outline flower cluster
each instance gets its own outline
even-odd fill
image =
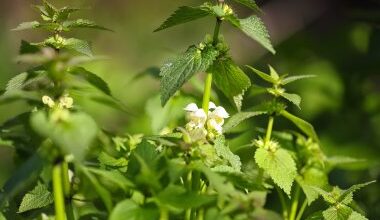
[[[50,97],[46,95],[42,97],[42,102],[50,108],[68,109],[69,109],[73,107],[73,98],[70,97],[66,94],[59,98],[58,102],[56,102]]]
[[[191,138],[194,141],[205,139],[206,137],[212,140],[217,136],[222,134],[222,126],[224,123],[224,119],[228,118],[229,115],[224,108],[220,106],[216,106],[212,101],[209,104],[208,114],[207,115],[203,109],[198,107],[195,103],[191,103],[187,105],[184,109],[187,113],[187,118],[188,122],[185,127]]]
[[[55,101],[50,97],[46,95],[45,94],[42,98],[42,103],[46,105],[52,110],[50,116],[50,120],[54,122],[62,121],[66,121],[69,117],[69,110],[67,109],[71,109],[73,106],[73,98],[66,94],[62,96],[56,101]]]

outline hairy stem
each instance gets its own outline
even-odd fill
[[[210,98],[211,94],[212,80],[212,73],[208,72],[206,76],[204,87],[204,89],[202,107],[206,114],[207,115],[209,107]],[[214,30],[213,41],[213,45],[216,45],[218,42],[219,34],[222,21],[221,19],[217,18],[216,20],[216,24]]]
[[[55,210],[55,214],[56,220],[66,220],[65,209],[65,205],[63,187],[62,174],[62,170],[61,163],[59,163],[54,165],[52,173],[53,188],[54,198]]]
[[[71,188],[69,176],[69,172],[68,163],[67,161],[63,161],[62,164],[62,174],[63,184],[63,188],[66,204],[66,215],[68,220],[72,220],[76,219],[74,217],[73,208],[71,200]]]
[[[296,220],[301,220],[301,218],[306,208],[307,204],[307,200],[305,199],[297,215]]]
[[[300,192],[300,188],[298,184],[296,184],[295,189],[295,194],[293,199],[292,202],[290,211],[289,220],[295,220],[298,206]]]
[[[267,146],[270,140],[273,127],[274,120],[274,116],[270,116],[269,119],[267,129],[265,138],[264,145]]]
[[[280,200],[282,208],[282,212],[284,220],[285,219],[287,219],[288,215],[288,209],[285,199],[281,190],[277,187],[276,187]]]

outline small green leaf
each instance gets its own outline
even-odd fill
[[[30,43],[24,40],[22,40],[21,43],[20,49],[19,52],[21,56],[23,54],[36,53],[40,51],[40,49],[38,46],[34,45],[33,45]]]
[[[296,75],[298,76],[293,76],[287,77],[283,79],[282,79],[280,83],[283,85],[285,85],[289,83],[293,82],[297,80],[308,78],[317,77],[314,75]]]
[[[74,8],[64,7],[60,9],[54,14],[53,19],[54,20],[57,22],[59,22],[66,21],[70,16],[73,12],[76,12],[82,9],[78,8]]]
[[[201,206],[205,205],[215,200],[215,197],[206,195],[199,194],[195,191],[187,191],[183,186],[173,185],[169,185],[169,186],[162,190],[156,197],[158,200],[160,204],[164,204],[170,208],[176,208],[173,210],[180,209],[197,208]]]
[[[270,41],[270,37],[268,31],[263,23],[260,18],[254,15],[244,19],[240,19],[240,29],[247,35],[256,41],[272,53],[275,54],[275,51]]]
[[[352,211],[351,215],[349,216],[348,220],[368,220],[366,217],[355,211]]]
[[[301,98],[300,96],[296,94],[292,94],[284,92],[279,94],[281,95],[279,96],[281,96],[289,101],[295,105],[300,109]]]
[[[313,139],[313,140],[319,142],[318,137],[312,125],[306,121],[293,115],[285,110],[282,110],[280,113],[282,116],[286,118],[292,122],[302,131],[307,135]]]
[[[245,91],[249,88],[251,84],[250,80],[240,68],[233,62],[231,58],[221,58],[216,60],[213,64],[208,70],[209,72],[213,74],[215,84],[226,96],[232,100],[236,97],[244,94]]]
[[[24,22],[18,25],[16,28],[12,29],[14,31],[18,31],[31,29],[35,29],[39,27],[40,27],[40,23],[37,21],[32,21],[30,22]]]
[[[75,51],[88,56],[92,56],[93,54],[92,52],[90,43],[86,41],[74,38],[68,38],[70,39],[65,39],[62,46],[67,49]]]
[[[18,195],[22,192],[25,192],[28,188],[33,186],[38,179],[40,173],[44,165],[44,161],[38,153],[34,153],[31,157],[24,162],[18,169],[13,172],[11,177],[6,181],[0,193],[0,209],[2,210],[7,200],[14,200],[14,196]]]
[[[344,205],[340,205],[342,206],[333,206],[322,212],[322,214],[325,220],[348,220],[353,210],[350,208]]]
[[[81,112],[76,113],[72,113],[64,120],[59,120],[55,121],[48,117],[46,113],[42,111],[37,111],[32,114],[31,119],[31,126],[37,133],[46,138],[50,138],[54,144],[61,148],[62,151],[66,154],[74,154],[75,159],[79,160],[83,159],[88,148],[95,137],[97,133],[97,126],[95,122],[91,117],[86,114]]]
[[[245,120],[246,120],[252,117],[264,114],[267,112],[263,111],[254,111],[252,112],[239,112],[234,115],[230,118],[228,120],[223,127],[223,131],[224,133],[228,133],[231,129],[235,127]]]
[[[342,194],[339,196],[338,201],[338,202],[342,202],[344,204],[348,205],[351,201],[352,199],[349,199],[350,196],[352,198],[352,194],[356,191],[368,185],[377,182],[375,181],[371,181],[369,182],[368,182],[360,184],[356,184],[352,186],[346,190],[344,190]],[[344,202],[345,201],[347,202]]]
[[[260,8],[258,6],[254,0],[232,0],[247,7],[257,12],[261,12]]]
[[[239,157],[231,152],[230,148],[225,144],[225,139],[223,135],[221,135],[216,138],[214,145],[216,153],[218,156],[226,160],[233,169],[236,172],[240,172],[242,164]]]
[[[107,95],[111,96],[111,92],[109,87],[107,83],[101,78],[95,74],[89,71],[82,67],[75,67],[70,69],[69,68],[69,73],[78,76],[82,78],[92,85]]]
[[[319,193],[312,187],[317,187],[322,189],[328,186],[328,178],[326,174],[323,170],[316,168],[312,167],[308,167],[310,168],[307,168],[303,171],[302,176],[298,176],[296,179],[306,196],[309,205],[319,197]]]
[[[154,32],[160,31],[167,28],[181,24],[185,23],[202,18],[212,14],[211,10],[205,5],[201,5],[203,6],[196,7],[182,6],[177,9],[161,26],[157,28]]]
[[[270,76],[277,81],[280,79],[279,75],[275,69],[270,65],[268,65],[269,67],[270,72]]]
[[[109,220],[154,220],[159,219],[159,213],[157,208],[153,206],[143,206],[141,207],[132,200],[128,199],[127,199],[118,203],[112,211],[110,215],[110,216]]]
[[[40,183],[38,183],[36,187],[25,195],[22,200],[18,211],[20,213],[28,211],[34,209],[36,209],[44,207],[53,203],[54,199],[52,193],[48,191],[47,187],[44,185]]]
[[[119,158],[115,158],[104,152],[101,152],[98,158],[99,162],[104,165],[108,166],[117,167],[124,167],[128,165],[128,160],[126,158],[122,157]]]
[[[186,52],[175,59],[171,62],[165,64],[161,69],[160,75],[162,76],[160,89],[161,91],[161,104],[164,106],[171,96],[187,81],[196,73],[206,71],[216,58],[219,53],[215,48],[207,46],[202,50],[192,45]]]
[[[89,170],[88,171],[97,175],[100,177],[104,178],[107,182],[110,182],[116,185],[122,189],[126,191],[130,189],[130,188],[134,186],[134,184],[119,172],[120,171],[114,170],[111,171],[99,169],[95,168],[89,167],[85,169]]]
[[[263,72],[252,67],[247,65],[248,69],[249,68],[255,73],[262,79],[273,84],[276,84],[277,82],[277,80],[271,76]]]
[[[98,25],[94,22],[86,19],[76,19],[78,20],[70,21],[66,21],[62,23],[63,27],[68,28],[89,28],[101,30],[112,31],[112,30],[106,28]]]
[[[255,160],[259,167],[266,171],[273,180],[275,184],[276,184],[281,188],[289,195],[290,195],[291,188],[294,180],[297,174],[297,170],[296,165],[291,155],[285,150],[280,148],[274,152],[261,148],[257,148],[255,155]]]
[[[84,175],[90,182],[93,186],[95,190],[98,195],[102,200],[104,204],[108,211],[111,211],[113,205],[111,193],[103,186],[101,185],[97,179],[85,166],[81,166],[80,169],[80,170]]]

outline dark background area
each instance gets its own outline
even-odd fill
[[[295,83],[290,90],[301,94],[303,100],[301,104],[302,110],[290,109],[296,114],[312,122],[320,136],[322,148],[328,156],[342,155],[364,160],[360,166],[352,166],[349,170],[335,169],[330,176],[330,183],[344,187],[357,183],[380,178],[379,160],[380,152],[380,1],[374,0],[347,1],[315,0],[262,0],[257,2],[263,9],[262,18],[267,25],[277,52],[276,55],[267,54],[261,47],[230,26],[224,25],[222,31],[226,39],[230,43],[232,56],[241,65],[249,64],[265,71],[267,63],[273,65],[280,73],[301,74],[315,74],[316,78]],[[197,5],[203,1],[187,0],[180,1],[166,0],[157,1],[139,0],[75,0],[59,1],[51,1],[58,5],[92,7],[83,11],[79,16],[91,18],[102,25],[113,29],[115,33],[92,31],[79,31],[73,34],[79,37],[91,40],[96,54],[107,55],[113,59],[86,65],[89,69],[103,77],[110,85],[115,96],[128,106],[130,113],[124,113],[81,99],[89,112],[107,129],[119,133],[154,133],[151,124],[152,119],[145,104],[159,93],[159,82],[154,78],[147,76],[136,78],[139,73],[148,67],[161,65],[165,60],[185,50],[188,45],[200,42],[206,33],[212,33],[214,20],[206,18],[157,33],[152,32],[173,10],[182,5]],[[10,78],[26,68],[13,62],[17,54],[20,40],[37,41],[47,36],[36,31],[15,32],[9,31],[21,22],[38,19],[38,15],[29,6],[37,1],[17,0],[1,0],[0,11],[0,86],[4,87]],[[374,184],[360,192],[356,197],[359,205],[368,213],[369,219],[380,219],[380,184]],[[0,147],[0,184],[4,183],[15,167],[12,148]],[[0,106],[0,122],[23,111],[25,107],[23,103]],[[241,17],[249,15],[251,12],[237,5],[232,6]],[[253,137],[246,134],[245,144]],[[257,79],[252,76],[252,81],[254,85]],[[249,101],[243,107],[251,106]],[[278,129],[282,126],[280,121]]]

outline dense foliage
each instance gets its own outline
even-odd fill
[[[57,8],[44,0],[42,5],[34,6],[40,14],[42,21],[23,22],[14,30],[42,29],[52,34],[41,42],[21,42],[19,61],[32,67],[11,79],[0,97],[1,104],[23,99],[30,106],[29,110],[5,122],[1,127],[0,139],[15,148],[21,166],[6,183],[0,195],[0,219],[172,219],[286,219],[290,220],[309,219],[343,220],[367,219],[354,200],[354,192],[374,182],[361,183],[344,189],[329,184],[328,175],[334,167],[347,162],[346,158],[330,158],[322,152],[317,134],[311,124],[291,113],[287,106],[293,105],[300,109],[301,96],[287,91],[288,84],[304,80],[313,80],[314,75],[297,75],[279,74],[271,65],[266,72],[250,66],[242,68],[235,63],[229,52],[229,47],[220,32],[223,23],[229,23],[274,54],[268,31],[258,15],[261,11],[252,0],[233,0],[253,10],[255,14],[243,19],[239,18],[227,2],[205,3],[196,7],[180,6],[155,32],[204,17],[213,17],[216,21],[213,35],[206,35],[203,41],[190,46],[186,51],[165,63],[160,69],[161,91],[160,97],[162,108],[157,110],[158,103],[150,100],[146,105],[154,119],[154,114],[177,114],[179,108],[186,113],[186,119],[179,117],[175,123],[157,119],[153,124],[156,135],[116,135],[105,130],[75,102],[77,97],[88,97],[95,101],[123,110],[124,106],[113,96],[106,82],[95,74],[83,68],[81,64],[102,58],[93,55],[89,42],[81,39],[65,37],[65,33],[77,28],[90,28],[111,31],[86,19],[71,19],[69,15],[81,9],[68,7]],[[255,116],[267,119],[267,128],[251,131],[258,134],[255,139],[237,149],[230,149],[229,140],[242,134],[241,124]],[[191,81],[200,73],[205,73],[202,102],[180,90],[187,81],[194,87],[199,87],[198,81]],[[215,96],[211,85],[215,85],[218,96],[230,102],[237,113],[231,116],[224,107],[215,105],[220,101]],[[305,210],[311,208],[319,197],[325,202],[325,208],[309,216],[304,215]],[[284,119],[295,125],[289,129],[276,130],[276,121]],[[275,196],[276,203],[281,204],[281,212],[275,207],[266,207],[267,195]],[[266,87],[252,85],[248,73],[256,75]],[[244,106],[244,98],[255,98],[261,102],[254,106]],[[103,94],[95,95],[86,89],[91,85]],[[244,94],[251,87],[255,88],[255,93]]]

